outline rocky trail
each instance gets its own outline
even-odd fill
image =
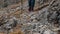
[[[56,0],[48,1],[50,0],[46,0],[46,2],[42,2],[45,0],[41,1],[41,5],[38,1],[39,0],[36,0],[35,7],[34,8],[34,12],[29,12],[28,9],[28,0],[24,1],[26,0],[23,0],[23,4],[20,3],[22,2],[16,3],[18,4],[9,5],[8,7],[0,9],[0,34],[58,34],[60,29],[60,27],[58,24],[53,24],[57,21],[52,20],[54,19],[56,19],[52,16],[53,14],[56,18],[56,8],[59,10],[59,7],[60,6],[58,1],[60,0],[54,1]],[[59,5],[57,6],[56,3],[57,4]],[[56,5],[56,7],[54,6]],[[59,27],[57,27],[58,25]],[[55,4],[54,5],[54,3],[55,3]],[[40,4],[40,5],[39,6],[39,4]],[[51,5],[51,6],[50,7],[50,5]],[[54,10],[55,10],[55,11],[54,12]],[[49,16],[49,17],[48,18],[48,16]],[[52,15],[51,15],[51,14],[52,14]]]

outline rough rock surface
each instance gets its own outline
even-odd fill
[[[60,32],[60,12],[59,11],[60,11],[60,0],[36,0],[36,2],[35,2],[34,12],[30,12],[28,11],[28,0],[25,1],[25,0],[22,1],[23,3],[21,4],[21,0],[16,0],[14,1],[14,0],[10,0],[10,1],[9,0],[5,0],[5,1],[9,1],[9,4],[11,4],[11,5],[9,5],[8,7],[4,7],[3,8],[1,7],[1,9],[0,9],[0,34],[60,34],[59,32]],[[10,3],[10,1],[12,1],[12,3]],[[17,1],[18,3],[16,4]],[[2,3],[0,4],[1,5]],[[20,1],[20,2],[19,2]],[[12,4],[13,3],[13,4]]]

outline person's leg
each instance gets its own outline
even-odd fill
[[[35,0],[32,0],[31,3],[31,10],[34,11]]]
[[[34,11],[34,7],[31,7],[31,11]]]
[[[31,11],[31,0],[28,0],[28,3],[29,9],[27,10]]]
[[[30,5],[28,10],[31,11],[31,8]]]
[[[35,0],[29,0],[29,11],[33,11],[34,10]]]

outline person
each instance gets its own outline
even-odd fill
[[[32,11],[34,10],[35,0],[28,0],[29,5],[29,9],[27,10]]]

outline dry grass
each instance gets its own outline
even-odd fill
[[[19,30],[14,30],[16,31],[9,33],[12,34],[23,34],[23,32],[22,32],[18,29]]]
[[[25,33],[20,30],[20,25],[18,25],[12,30],[14,31],[9,33],[12,34],[23,34]]]
[[[0,34],[6,34],[4,32],[0,32]]]

